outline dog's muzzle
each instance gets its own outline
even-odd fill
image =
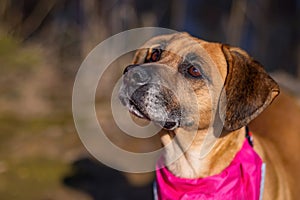
[[[131,81],[133,85],[138,85],[140,86],[145,84],[149,82],[150,82],[151,77],[150,73],[149,73],[144,69],[143,69],[138,65],[130,65],[126,67],[123,73],[125,76],[124,77],[124,81],[130,82]]]
[[[123,75],[123,82],[121,86],[119,94],[119,98],[123,105],[127,107],[131,113],[141,118],[150,120],[166,129],[172,130],[179,127],[180,123],[181,111],[175,106],[174,101],[174,97],[171,98],[172,91],[161,84],[159,80],[158,73],[155,68],[148,65],[147,66],[139,65],[130,65],[125,68]]]

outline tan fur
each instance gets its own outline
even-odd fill
[[[261,115],[251,122],[250,127],[254,132],[255,140],[260,144],[255,145],[255,148],[265,159],[267,163],[267,169],[266,171],[268,179],[266,181],[266,194],[273,194],[277,197],[273,199],[297,199],[300,195],[300,157],[298,152],[300,152],[300,125],[299,121],[300,117],[300,107],[296,99],[287,93],[282,93],[273,103],[270,107],[265,110]],[[278,188],[274,186],[279,184]]]

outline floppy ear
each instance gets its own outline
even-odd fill
[[[227,63],[227,76],[223,90],[226,94],[226,106],[225,110],[221,109],[225,112],[224,130],[228,131],[232,131],[240,128],[246,125],[263,111],[273,100],[279,93],[279,87],[275,81],[269,76],[263,68],[262,65],[249,56],[246,52],[240,49],[223,45],[222,50],[225,56]]]

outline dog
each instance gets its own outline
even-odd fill
[[[281,156],[281,150],[276,148],[264,135],[251,134],[248,130],[247,125],[263,112],[279,94],[279,86],[266,72],[261,64],[252,58],[242,49],[219,43],[209,42],[193,37],[186,33],[176,33],[174,34],[157,36],[149,40],[136,52],[132,64],[125,68],[123,76],[123,82],[120,89],[119,98],[123,105],[134,115],[140,118],[152,121],[163,129],[160,133],[161,142],[165,148],[165,153],[158,163],[156,182],[156,198],[162,199],[296,199],[297,191],[290,184],[294,184]]]

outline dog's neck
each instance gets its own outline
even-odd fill
[[[214,144],[211,150],[205,155],[201,155],[201,150],[203,153],[202,145],[207,134],[208,134],[208,130],[199,130],[196,134],[191,145],[188,144],[187,136],[189,133],[181,129],[179,129],[173,132],[163,133],[161,137],[162,142],[166,149],[165,154],[165,161],[168,165],[168,169],[176,176],[184,178],[197,178],[209,176],[214,175],[219,173],[227,167],[241,147],[245,138],[245,127],[238,130],[226,135],[226,136],[216,139],[213,142]],[[186,149],[183,147],[188,145],[189,147]],[[177,155],[181,155],[179,159]]]

